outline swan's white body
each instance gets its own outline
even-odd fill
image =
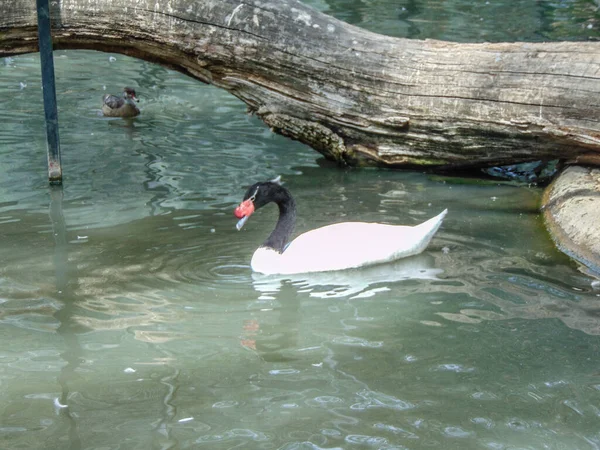
[[[425,249],[440,226],[448,210],[444,210],[442,213],[416,226],[398,226],[375,223],[355,222],[347,222],[335,224],[309,231],[299,236],[288,245],[282,253],[268,247],[261,247],[256,250],[251,261],[252,270],[264,274],[287,274],[332,271],[356,268],[392,261],[421,253]]]

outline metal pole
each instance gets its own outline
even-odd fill
[[[61,163],[57,108],[52,44],[49,5],[49,0],[37,0],[37,8],[39,45],[41,65],[43,96],[47,137],[48,169],[49,182],[52,184],[62,184],[62,168]]]

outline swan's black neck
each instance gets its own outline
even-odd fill
[[[296,205],[295,201],[287,189],[280,187],[271,200],[277,204],[279,208],[279,218],[274,229],[262,246],[273,249],[279,253],[283,252],[295,227],[296,219]]]

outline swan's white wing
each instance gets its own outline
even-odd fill
[[[297,272],[338,270],[355,267],[359,267],[390,260],[399,249],[408,250],[413,246],[414,238],[414,229],[410,227],[398,227],[389,225],[352,222],[331,225],[310,231],[301,235],[292,242],[282,255],[281,261],[285,268]]]

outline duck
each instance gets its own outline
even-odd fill
[[[140,114],[140,111],[135,103],[138,101],[135,90],[129,87],[124,87],[123,96],[121,97],[109,94],[104,94],[103,99],[102,112],[104,116],[111,117],[134,117]]]
[[[446,209],[434,217],[420,224],[413,226],[363,222],[344,222],[328,225],[308,231],[289,241],[295,227],[297,214],[296,203],[290,192],[282,184],[280,176],[273,180],[255,183],[247,189],[242,201],[234,210],[235,217],[239,219],[236,225],[237,231],[241,230],[248,219],[256,210],[272,202],[278,206],[279,217],[274,229],[261,246],[257,248],[251,259],[251,270],[266,275],[279,274],[294,274],[335,271],[359,268],[393,261],[418,254],[424,251],[439,228],[448,211]]]

